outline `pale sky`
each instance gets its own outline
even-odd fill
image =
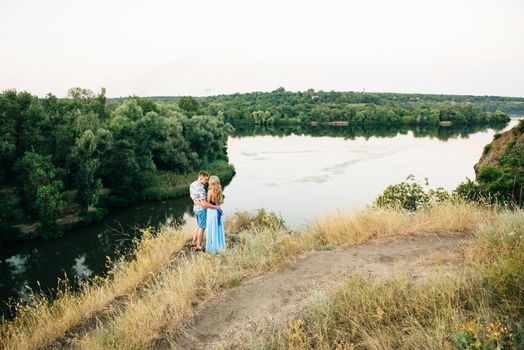
[[[50,92],[63,97],[69,87],[78,86],[95,90],[105,86],[108,96],[197,95],[273,90],[281,86],[293,91],[313,88],[318,90],[411,92],[519,96],[524,96],[524,0],[347,0],[301,1],[279,0],[192,0],[184,1],[82,0],[0,0],[0,90],[14,88],[42,95]]]

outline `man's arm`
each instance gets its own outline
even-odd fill
[[[194,200],[195,203],[200,205],[205,208],[210,209],[217,209],[217,210],[221,209],[220,206],[209,204],[206,200],[202,199],[200,200]]]

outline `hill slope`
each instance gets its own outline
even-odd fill
[[[497,134],[492,142],[486,146],[485,150],[478,163],[474,167],[477,175],[481,168],[487,165],[499,167],[501,166],[501,158],[506,154],[511,147],[524,144],[524,129],[521,123],[510,130],[509,130],[501,134]]]

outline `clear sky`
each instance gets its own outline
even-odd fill
[[[382,91],[524,96],[524,0],[325,0],[321,1],[261,0],[192,0],[188,1],[78,0],[0,0],[0,90],[14,88],[42,95],[50,92],[63,97],[69,87],[78,86],[96,90],[106,86],[108,96],[145,95],[202,95],[237,92],[269,91],[281,86],[293,91],[311,88],[322,90]]]

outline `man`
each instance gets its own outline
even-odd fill
[[[204,232],[206,226],[207,208],[220,209],[220,206],[213,205],[207,202],[207,197],[204,185],[209,181],[209,174],[204,171],[199,171],[197,180],[190,184],[190,196],[194,203],[193,209],[196,217],[197,225],[193,237],[192,244],[197,250],[202,251],[202,243]]]

